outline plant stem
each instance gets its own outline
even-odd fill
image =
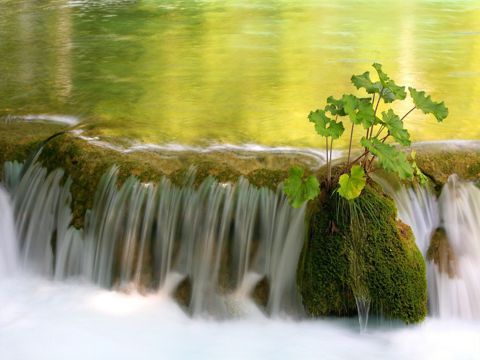
[[[365,150],[364,153],[363,153],[358,157],[351,162],[351,164],[353,164],[360,160],[361,159],[370,152],[367,150]]]
[[[376,115],[380,101],[382,97],[383,91],[385,89],[382,89],[377,100],[377,101],[374,112],[374,117],[375,119]],[[365,148],[365,154],[364,152],[365,158],[363,164],[364,169],[366,170],[366,166],[368,161],[368,150],[369,149]],[[366,138],[369,139],[369,129],[367,129],[367,134]],[[372,134],[373,132],[373,125],[372,127]],[[373,105],[373,102],[372,103]]]
[[[326,157],[327,173],[327,177],[326,181],[327,189],[329,188],[330,177],[329,176],[329,158],[328,143],[328,139],[327,137],[325,138],[326,144]]]
[[[374,116],[375,118],[378,109],[379,103],[381,99],[381,97],[383,93],[383,90],[385,89],[382,89],[379,95],[379,98],[378,98],[376,106],[374,112]]]
[[[333,138],[331,139],[330,148],[330,161],[329,172],[328,176],[330,180],[329,180],[331,183],[331,176],[332,164],[332,160],[333,144]]]
[[[352,123],[350,135],[349,148],[348,154],[347,167],[348,167],[350,163],[350,159],[351,153],[352,143],[354,127],[354,123]]]
[[[383,130],[384,130],[385,126],[383,125],[382,124],[379,130],[375,136],[376,137],[378,137]]]
[[[407,116],[414,110],[416,109],[416,106],[415,106],[407,112],[400,120],[403,121],[405,118]]]
[[[369,163],[368,168],[368,172],[370,172],[370,169],[372,165],[375,158],[375,155],[373,155]]]

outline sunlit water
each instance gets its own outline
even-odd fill
[[[98,359],[295,359],[435,359],[480,359],[480,324],[473,322],[450,321],[429,319],[421,325],[409,327],[394,325],[373,329],[364,334],[359,334],[356,320],[336,320],[296,321],[285,319],[269,319],[254,311],[242,319],[219,322],[202,319],[191,319],[173,302],[162,293],[146,296],[112,292],[80,283],[61,283],[31,278],[17,278],[0,282],[0,346],[2,359],[62,360],[66,358],[73,360]]]
[[[0,8],[0,115],[69,115],[96,125],[98,133],[134,137],[146,142],[194,144],[218,143],[305,146],[318,146],[318,139],[306,118],[309,111],[321,107],[326,96],[355,91],[349,82],[351,74],[366,71],[374,60],[380,62],[398,83],[426,90],[436,98],[445,100],[450,110],[450,118],[440,127],[420,113],[407,122],[414,140],[475,139],[480,137],[480,69],[480,1],[406,1],[220,0],[145,0],[141,1],[53,0],[1,0]],[[406,104],[398,109],[401,115],[411,104]]]

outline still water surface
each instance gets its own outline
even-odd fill
[[[305,117],[310,110],[322,107],[326,96],[356,91],[349,83],[350,75],[366,71],[374,60],[383,63],[385,69],[398,83],[429,91],[435,98],[445,100],[451,115],[442,126],[420,113],[407,122],[414,140],[480,139],[480,1],[400,1],[226,0],[155,0],[132,1],[0,0],[0,116],[42,114],[73,115],[92,125],[99,134],[131,137],[146,142],[204,145],[210,143],[258,143],[266,145],[317,146],[322,145]],[[410,103],[397,108],[400,114],[408,110]]]

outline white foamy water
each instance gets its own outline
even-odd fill
[[[46,114],[28,114],[26,115],[12,115],[4,116],[2,119],[7,122],[14,121],[44,121],[62,124],[69,125],[71,126],[76,125],[80,122],[79,118],[71,115]]]
[[[160,293],[146,296],[113,292],[78,283],[53,282],[41,279],[13,278],[0,283],[0,347],[2,360],[22,359],[29,360],[141,359],[344,359],[360,358],[365,359],[480,359],[480,323],[464,321],[443,321],[430,319],[418,326],[405,326],[393,325],[370,329],[366,334],[359,334],[356,320],[332,320],[296,321],[285,319],[268,319],[256,311],[238,320],[216,321],[189,318],[170,298]]]

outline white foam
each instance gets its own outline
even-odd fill
[[[2,118],[5,122],[16,121],[45,121],[68,125],[72,126],[77,124],[80,122],[79,118],[71,115],[46,114],[28,114],[26,115],[9,115]]]
[[[2,360],[18,359],[33,360],[138,359],[313,359],[448,359],[478,359],[480,355],[480,324],[476,322],[427,320],[420,326],[385,326],[371,330],[365,334],[359,334],[356,320],[314,320],[296,321],[285,319],[267,319],[258,312],[237,320],[221,321],[189,318],[178,306],[162,293],[143,296],[135,293],[127,294],[104,290],[80,283],[62,283],[36,279],[16,279],[0,283],[0,347]]]

